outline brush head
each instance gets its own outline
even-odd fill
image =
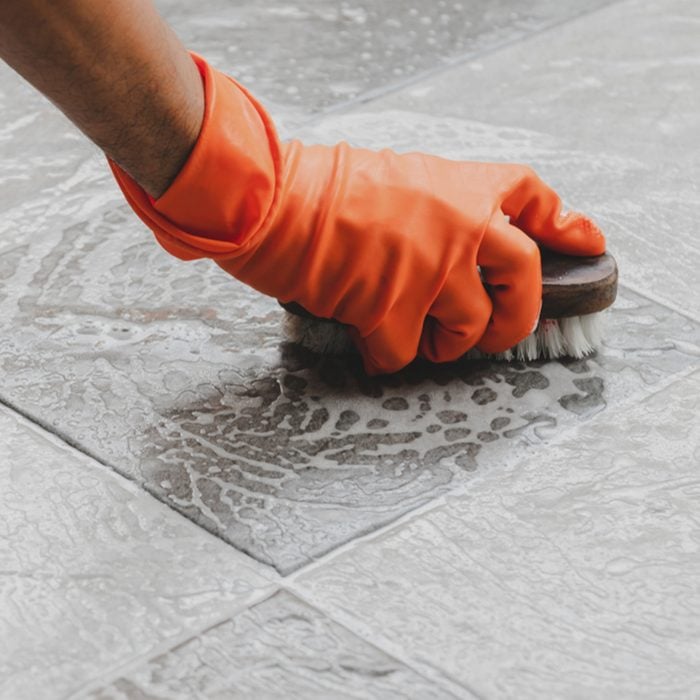
[[[616,299],[618,275],[615,259],[608,253],[593,257],[571,257],[543,249],[541,253],[542,267],[542,306],[541,319],[535,331],[513,348],[494,356],[498,359],[528,361],[561,357],[579,358],[591,354],[601,345],[604,328],[604,312]],[[354,347],[344,325],[331,319],[321,319],[313,315],[297,303],[280,303],[287,312],[284,324],[285,334],[293,341],[315,352],[323,354],[340,354],[354,351]],[[475,349],[467,353],[467,357],[481,358],[486,356]]]
[[[611,306],[616,297],[617,290],[618,272],[615,260],[609,253],[592,257],[574,257],[561,254],[545,249],[541,249],[542,279],[542,304],[541,319],[559,319],[591,314],[602,311]]]

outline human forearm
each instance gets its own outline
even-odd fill
[[[61,0],[0,0],[0,56],[66,114],[68,118],[154,197],[161,195],[184,163],[199,133],[203,111],[202,79],[185,49],[148,0]]]

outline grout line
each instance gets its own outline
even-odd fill
[[[403,647],[382,636],[378,636],[372,633],[366,634],[353,628],[353,621],[349,619],[350,625],[345,621],[341,611],[334,607],[331,611],[319,606],[318,602],[308,598],[303,590],[296,587],[283,585],[282,589],[296,597],[328,619],[343,628],[354,636],[387,655],[393,658],[406,667],[424,678],[447,689],[452,693],[467,700],[483,700],[483,697],[461,682],[456,680],[445,670],[428,662],[417,662],[409,657],[405,656]],[[463,694],[465,690],[469,693],[468,697]],[[341,617],[336,616],[337,612],[341,612]]]
[[[481,57],[485,57],[608,9],[630,0],[610,0],[604,3],[542,26],[530,32],[525,31],[516,37],[445,59],[443,63],[398,81],[366,91],[351,99],[331,106],[298,123],[295,128],[302,128],[323,120],[326,116],[345,111],[359,104],[364,104],[396,92]],[[9,400],[0,396],[0,403],[26,420],[59,440],[70,448],[94,461],[135,485],[161,505],[190,521],[195,526],[222,541],[244,556],[250,557],[255,563],[275,571],[276,567],[265,563],[224,539],[218,532],[209,530],[169,504],[149,492],[140,481],[102,458],[76,441],[67,433],[24,410]],[[354,538],[285,576],[277,572],[283,579],[292,582],[300,575],[328,562],[359,542],[378,536],[444,503],[445,496],[460,493],[465,486],[461,485],[453,489],[448,489],[440,496],[406,513],[376,529]],[[700,319],[665,299],[654,296],[628,283],[624,283],[630,290],[699,324]],[[634,398],[651,396],[677,380],[694,372],[698,368],[692,368],[686,372],[675,374],[666,379],[649,394],[640,391],[634,394]],[[563,438],[582,424],[576,424],[558,434],[555,439]],[[471,484],[478,474],[468,480]]]
[[[428,514],[445,506],[447,497],[454,495],[457,487],[445,491],[439,495],[414,509],[409,510],[377,528],[350,539],[316,558],[302,565],[287,575],[282,576],[283,583],[295,586],[298,578],[308,575],[317,569],[322,568],[356,547],[379,538],[386,534]],[[484,475],[482,471],[475,474],[468,479],[470,484]]]
[[[297,568],[288,574],[281,574],[283,580],[295,585],[296,579],[312,572],[317,568],[324,566],[351,549],[356,545],[378,538],[429,512],[445,505],[448,497],[467,495],[475,480],[485,475],[490,470],[482,468],[463,483],[448,488],[438,496],[415,508],[410,510],[372,530],[361,534],[322,554]],[[650,387],[643,385],[616,408],[622,410],[629,406],[648,399],[665,390],[673,384],[687,378],[700,370],[700,363],[692,363],[689,367],[682,369],[663,378]],[[533,454],[543,447],[558,444],[580,428],[596,420],[601,413],[597,413],[564,429],[551,438],[535,445],[529,445],[524,448]],[[625,282],[619,286],[626,289],[695,323],[700,323],[692,314],[663,299],[657,298]]]
[[[609,0],[591,9],[585,9],[575,14],[545,25],[531,32],[524,32],[519,36],[479,49],[469,51],[452,58],[446,58],[442,64],[418,73],[405,79],[366,91],[351,99],[331,106],[320,111],[316,114],[299,122],[294,128],[302,128],[320,121],[326,116],[349,109],[356,105],[366,103],[392,93],[463,64],[476,58],[487,56],[532,38],[625,2],[630,0]],[[73,449],[115,472],[126,479],[140,485],[134,477],[102,459],[73,439],[69,435],[19,407],[8,399],[0,396],[0,404],[17,413],[30,422],[56,437]],[[699,323],[699,319],[667,302],[653,297],[637,289],[633,286],[625,284],[633,291],[667,307]],[[164,502],[156,499],[179,514],[181,513]]]
[[[239,603],[227,608],[224,614],[198,628],[187,630],[174,638],[165,640],[148,651],[134,656],[113,666],[98,678],[89,681],[66,697],[78,698],[113,682],[130,671],[158,656],[174,649],[192,639],[199,636],[283,591],[295,596],[327,618],[345,629],[358,638],[398,661],[407,668],[459,696],[466,690],[468,700],[480,700],[481,696],[467,685],[455,679],[444,669],[425,662],[417,661],[406,655],[404,646],[364,628],[358,621],[334,606],[328,607],[309,596],[297,580],[303,574],[307,574],[341,556],[347,551],[389,532],[444,506],[447,498],[466,494],[475,480],[486,476],[486,469],[468,480],[469,481],[422,506],[405,514],[388,525],[349,541],[317,560],[280,579],[279,583],[272,583],[262,588],[243,603]],[[631,396],[620,408],[637,403],[640,397],[647,399],[663,391],[673,384],[697,372],[700,365],[694,366],[660,381],[651,393],[645,393],[643,389]],[[546,444],[551,445],[565,440],[582,425],[592,422],[598,416],[594,416],[582,423],[572,425]],[[539,446],[530,446],[527,451],[534,454]]]
[[[260,566],[281,580],[293,582],[299,577],[329,563],[356,545],[375,538],[444,505],[446,497],[466,495],[475,480],[485,475],[488,470],[483,469],[463,483],[447,489],[440,494],[371,530],[359,534],[338,546],[332,548],[285,574],[274,564],[263,561],[250,552],[230,542],[217,530],[211,530],[152,493],[139,480],[102,459],[72,439],[69,435],[26,411],[0,395],[0,405],[21,416],[35,428],[45,432],[58,441],[61,446],[69,448],[107,468],[109,472],[127,481],[140,492],[144,493],[161,506],[190,522],[193,526],[219,540],[242,556],[249,558],[254,566]],[[664,390],[673,383],[686,377],[699,369],[694,365],[671,375],[656,383],[648,393],[642,388],[633,394],[620,407],[642,400]],[[693,316],[668,302],[648,294],[632,285],[626,283],[621,286],[694,322],[699,323]],[[557,444],[560,439],[566,439],[571,432],[597,418],[598,413],[581,422],[572,425],[549,440],[546,444]],[[535,445],[528,448],[534,451],[543,445]]]
[[[425,671],[415,665],[415,661],[404,655],[404,646],[371,633],[367,636],[334,616],[342,611],[334,607],[329,611],[307,598],[297,579],[329,563],[349,550],[361,545],[445,505],[447,497],[467,493],[474,481],[491,470],[482,470],[467,481],[377,529],[349,541],[281,578],[281,585],[273,582],[260,589],[247,600],[227,608],[224,616],[198,629],[185,631],[156,645],[149,651],[136,655],[112,667],[99,678],[88,682],[67,697],[76,697],[106,685],[144,663],[177,647],[257,605],[283,590],[299,598],[330,620],[420,675],[441,685],[440,680],[450,682],[446,689],[455,692],[450,686],[453,682],[461,690],[467,690],[472,698],[481,698],[474,690],[454,679],[440,667],[426,664]],[[627,0],[611,0],[596,7],[543,26],[533,31],[479,50],[467,52],[408,78],[366,91],[352,99],[330,106],[296,125],[295,130],[318,123],[327,117],[385,97],[475,59],[487,56],[622,3]],[[59,440],[62,444],[99,464],[118,476],[136,485],[140,491],[147,494],[161,505],[185,518],[198,528],[220,539],[242,556],[250,556],[255,563],[275,571],[275,567],[265,564],[201,525],[169,504],[150,493],[137,479],[101,458],[75,440],[67,433],[22,409],[8,399],[0,396],[0,405],[21,416],[32,425]],[[694,366],[669,376],[654,385],[652,392],[646,393],[642,388],[617,408],[623,409],[641,398],[646,399],[664,391],[673,384],[697,372],[698,366]],[[641,290],[634,285],[625,282],[624,287],[696,323],[700,323],[698,317],[668,301]],[[583,425],[593,422],[601,414],[596,414],[588,419],[570,426],[556,435],[552,440],[533,447],[533,450],[565,440]]]
[[[585,9],[575,14],[544,25],[530,32],[524,32],[519,36],[501,41],[480,49],[471,50],[454,57],[444,59],[443,63],[415,74],[404,79],[392,82],[388,84],[367,90],[350,99],[322,109],[318,112],[294,125],[289,131],[293,131],[317,124],[328,116],[346,111],[363,104],[377,100],[434,77],[440,74],[479,58],[485,57],[556,29],[568,24],[590,16],[616,5],[621,4],[630,0],[610,0],[591,9]]]
[[[383,537],[411,522],[422,518],[432,511],[436,511],[447,505],[448,499],[468,496],[476,483],[491,476],[492,468],[482,466],[474,475],[446,490],[438,496],[419,507],[411,510],[373,530],[351,539],[317,558],[301,566],[282,578],[283,583],[294,587],[298,585],[297,579],[312,574],[315,570],[329,565],[349,551]],[[516,465],[525,460],[537,457],[542,450],[569,440],[578,430],[595,422],[605,411],[601,411],[579,422],[573,423],[550,438],[539,443],[522,445],[520,455],[514,455],[511,459],[503,458],[498,466],[503,467],[512,461]],[[687,378],[700,371],[700,361],[660,380],[646,391],[647,385],[634,392],[625,400],[615,407],[617,411],[622,412],[665,391],[674,384]]]
[[[120,471],[116,467],[105,461],[73,439],[69,434],[57,428],[46,421],[21,408],[9,399],[0,394],[0,406],[3,406],[10,411],[20,416],[34,427],[52,436],[52,438],[59,440],[63,447],[67,447],[96,462],[122,477],[134,483],[138,483],[134,477]]]
[[[443,505],[447,496],[465,495],[473,482],[484,474],[485,469],[468,479],[466,483],[447,488],[443,493],[383,524],[376,528],[360,534],[318,556],[285,574],[274,564],[261,560],[252,553],[228,541],[219,530],[211,530],[152,493],[136,478],[101,458],[71,438],[69,434],[60,430],[21,408],[5,397],[0,396],[0,405],[21,416],[35,428],[45,432],[65,447],[73,450],[108,469],[110,473],[124,479],[141,492],[146,494],[156,502],[178,516],[187,520],[194,526],[219,540],[242,556],[249,558],[254,565],[263,567],[282,580],[293,582],[297,577],[326,564],[358,544],[382,535],[425,513]],[[694,365],[687,370],[670,375],[652,387],[652,392],[646,393],[643,387],[620,406],[626,406],[635,401],[644,399],[662,391],[676,381],[684,378],[697,371],[698,367]],[[657,298],[625,282],[621,286],[696,323],[700,323],[693,315],[662,299]],[[565,439],[573,431],[595,419],[598,413],[580,423],[573,424],[545,444],[557,444],[560,439]],[[542,445],[531,446],[534,451]]]
[[[647,290],[639,288],[636,284],[625,281],[624,283],[620,283],[620,287],[628,289],[636,294],[645,298],[652,302],[664,307],[674,312],[695,323],[700,324],[700,318],[692,312],[682,308],[673,302],[663,297],[657,296]]]
[[[604,10],[630,0],[610,0],[591,9],[586,9],[575,14],[545,25],[531,32],[524,32],[517,37],[493,44],[484,48],[466,52],[455,57],[445,59],[444,63],[406,78],[363,93],[352,99],[333,105],[298,123],[294,128],[299,129],[318,122],[328,115],[343,111],[393,93],[474,59],[490,55],[504,49]],[[20,407],[5,397],[0,396],[0,404],[20,415],[25,419],[56,438],[66,445],[136,485],[161,504],[218,538],[244,555],[265,566],[270,566],[230,543],[217,532],[212,532],[182,513],[171,505],[150,493],[139,480],[129,473],[106,461],[74,439],[70,435]],[[667,302],[656,299],[630,285],[626,285],[635,292],[667,307],[699,323],[698,319]],[[391,527],[390,522],[384,527]],[[321,559],[328,555],[321,555]]]
[[[360,620],[332,603],[327,605],[323,600],[316,600],[313,595],[309,596],[299,578],[305,575],[312,575],[316,569],[328,565],[332,566],[333,560],[340,557],[349,550],[359,548],[403,527],[408,522],[422,518],[431,511],[440,509],[447,505],[448,498],[468,496],[475,479],[486,477],[492,470],[483,468],[478,474],[423,507],[406,514],[392,523],[360,538],[351,540],[322,558],[303,567],[284,579],[283,587],[322,612],[328,617],[343,625],[354,634],[396,658],[409,667],[426,676],[421,660],[412,660],[403,643],[389,639],[369,628]],[[700,370],[700,363],[695,363],[691,367],[667,377],[656,384],[651,392],[647,393],[642,388],[617,407],[623,413],[627,407],[649,399],[663,392],[675,383],[687,378]],[[580,428],[594,422],[601,414],[599,413],[580,423],[573,424],[545,443],[526,446],[516,462],[516,468],[518,463],[536,457],[538,450],[567,441]],[[464,688],[475,696],[479,697],[471,687],[453,679],[447,670],[438,665],[429,664],[428,667]]]
[[[358,639],[393,658],[410,670],[426,679],[444,687],[458,697],[462,696],[462,691],[466,690],[471,694],[464,700],[482,700],[480,696],[437,667],[427,664],[422,668],[417,668],[414,662],[407,658],[402,658],[402,650],[383,638],[378,642],[359,633],[308,599],[303,593],[289,586],[282,585],[273,587],[269,586],[262,589],[248,601],[228,608],[225,615],[194,630],[185,631],[174,637],[161,642],[145,653],[137,654],[126,660],[113,665],[106,671],[97,677],[82,683],[80,687],[65,696],[66,700],[77,700],[116,681],[123,676],[163,654],[170,652],[254,607],[263,603],[283,591],[297,598],[326,618],[344,629]]]
[[[262,588],[254,594],[245,602],[238,603],[226,608],[226,613],[201,626],[186,630],[175,636],[161,641],[145,652],[136,654],[111,666],[97,677],[82,683],[80,687],[65,696],[66,700],[77,699],[114,682],[131,671],[159,656],[174,650],[185,644],[190,640],[206,633],[240,614],[272,597],[282,589],[276,584],[271,584]]]
[[[116,479],[122,479],[127,483],[122,486],[133,490],[140,495],[144,495],[155,503],[188,522],[199,531],[215,538],[234,550],[237,554],[249,560],[250,567],[263,569],[266,575],[278,580],[283,576],[276,566],[255,556],[243,548],[235,545],[228,541],[220,531],[210,529],[179,510],[169,502],[160,498],[151,492],[147,485],[132,475],[123,471],[116,466],[102,459],[72,439],[70,435],[60,430],[21,408],[5,397],[0,396],[0,409],[4,407],[10,413],[20,417],[29,424],[31,428],[39,433],[41,438],[51,442],[59,448],[77,453],[76,458],[83,460],[87,459],[105,469],[107,474]]]

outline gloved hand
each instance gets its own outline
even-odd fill
[[[561,215],[560,198],[526,166],[455,161],[417,153],[406,154],[352,148],[343,143],[333,147],[280,144],[270,118],[249,92],[193,55],[203,78],[206,108],[201,134],[187,162],[167,191],[155,201],[113,162],[113,171],[129,203],[169,252],[183,259],[210,257],[234,277],[283,302],[295,301],[316,316],[348,323],[369,374],[397,371],[419,355],[435,362],[454,360],[475,346],[486,352],[499,352],[513,346],[531,332],[537,323],[541,301],[539,244],[571,255],[597,255],[605,252],[605,238],[590,220],[578,214]]]

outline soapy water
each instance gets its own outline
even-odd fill
[[[458,160],[509,162],[519,162],[554,171],[559,166],[576,161],[590,163],[590,152],[573,149],[569,143],[546,133],[521,128],[500,126],[477,121],[445,116],[438,117],[418,112],[398,110],[384,110],[376,112],[358,112],[331,116],[319,122],[295,130],[294,136],[307,143],[333,144],[345,140],[351,145],[369,148],[391,148],[399,152],[420,151]],[[613,154],[604,154],[600,160],[597,153],[595,170],[613,168],[617,170],[639,167],[634,160]]]
[[[7,256],[0,308],[10,326],[24,331],[0,337],[0,349],[7,372],[6,395],[141,484],[162,501],[254,556],[286,570],[430,499],[470,473],[516,455],[511,442],[538,443],[571,422],[603,409],[610,373],[593,383],[601,371],[599,362],[459,366],[410,372],[399,378],[371,382],[357,369],[285,347],[279,321],[283,313],[276,303],[242,286],[206,261],[184,264],[163,252],[142,225],[115,199],[105,202],[105,183],[89,169],[78,170],[68,205],[74,208],[78,190],[90,203],[83,218],[61,227],[55,210],[33,218],[31,241],[41,240],[41,255]],[[329,117],[294,134],[307,142],[333,143],[342,139],[361,146],[427,151],[454,158],[529,162],[545,175],[567,183],[566,193],[578,205],[595,182],[596,168],[613,168],[621,177],[631,163],[608,155],[582,174],[573,171],[584,155],[549,136],[535,132],[409,112],[387,111]],[[642,346],[635,326],[624,348]],[[652,380],[665,371],[662,359],[654,358]],[[635,355],[625,352],[624,368],[641,365]],[[657,333],[644,328],[644,337],[658,344]],[[675,367],[681,360],[672,352],[667,363]],[[469,416],[457,424],[451,411]],[[626,393],[617,381],[615,397]]]

